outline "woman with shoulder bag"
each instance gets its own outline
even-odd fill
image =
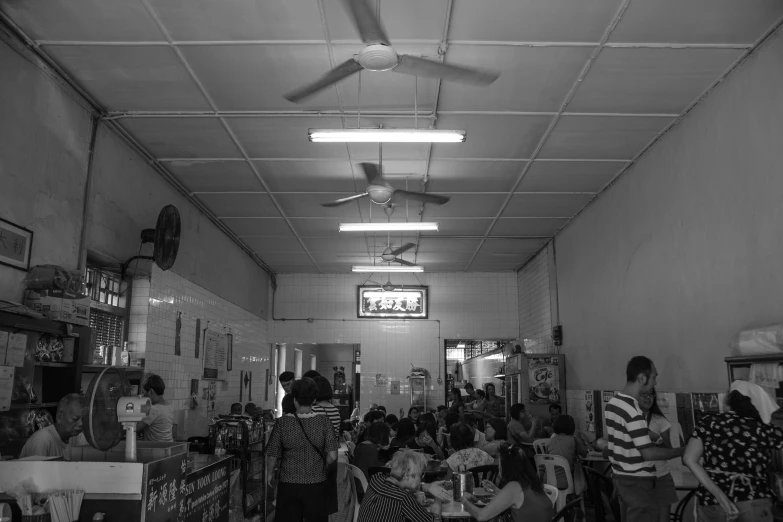
[[[277,522],[326,522],[329,515],[337,511],[336,472],[338,444],[332,425],[327,416],[311,412],[312,405],[318,395],[318,387],[312,379],[304,378],[294,382],[291,392],[296,408],[296,413],[285,415],[278,419],[267,446],[268,468],[268,482],[273,485],[278,464],[280,468],[275,517]]]

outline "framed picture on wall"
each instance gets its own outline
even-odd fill
[[[358,286],[358,318],[397,318],[424,319],[428,318],[428,286],[408,286],[395,288],[391,290],[385,290],[377,286]]]
[[[25,271],[29,271],[33,236],[32,231],[0,218],[0,264],[1,264]]]

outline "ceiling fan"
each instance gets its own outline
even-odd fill
[[[394,291],[398,289],[404,289],[404,285],[395,285],[390,282],[390,275],[387,278],[387,283],[381,284],[371,280],[366,281],[375,285],[376,285],[381,289],[386,292],[390,292]]]
[[[422,77],[437,78],[476,85],[489,85],[499,77],[499,73],[446,64],[409,55],[398,55],[393,48],[380,22],[376,18],[367,0],[343,0],[363,41],[367,45],[359,54],[347,60],[325,74],[313,83],[291,91],[284,96],[289,101],[296,103],[364,69],[372,71],[389,71]]]
[[[354,200],[368,196],[372,202],[381,205],[389,205],[393,198],[398,199],[405,199],[440,205],[448,202],[450,198],[442,195],[418,192],[414,192],[396,189],[383,180],[381,171],[378,165],[371,163],[360,163],[363,169],[367,180],[367,192],[321,204],[325,207],[334,207],[342,205]]]
[[[402,264],[408,266],[417,266],[413,263],[397,257],[399,255],[405,252],[416,245],[413,243],[408,243],[398,248],[393,250],[392,250],[391,246],[387,246],[387,247],[380,256],[383,261],[388,262],[394,262]]]

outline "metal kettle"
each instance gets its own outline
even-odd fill
[[[468,472],[465,465],[460,465],[458,469],[458,473],[453,474],[452,479],[453,491],[455,501],[461,501],[463,493],[473,493],[474,485],[473,477],[472,473]]]

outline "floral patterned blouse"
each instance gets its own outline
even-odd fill
[[[454,473],[458,472],[460,465],[465,465],[468,471],[469,470],[475,467],[493,464],[495,460],[488,453],[478,448],[472,447],[474,448],[467,448],[456,452],[446,460],[451,469]]]
[[[693,436],[701,440],[703,447],[703,466],[716,485],[735,503],[743,501],[774,497],[767,483],[766,473],[770,460],[770,451],[783,447],[783,430],[777,426],[765,424],[759,420],[740,416],[732,412],[705,415],[697,424]],[[716,505],[718,500],[702,486],[699,486],[697,494],[701,505]]]

